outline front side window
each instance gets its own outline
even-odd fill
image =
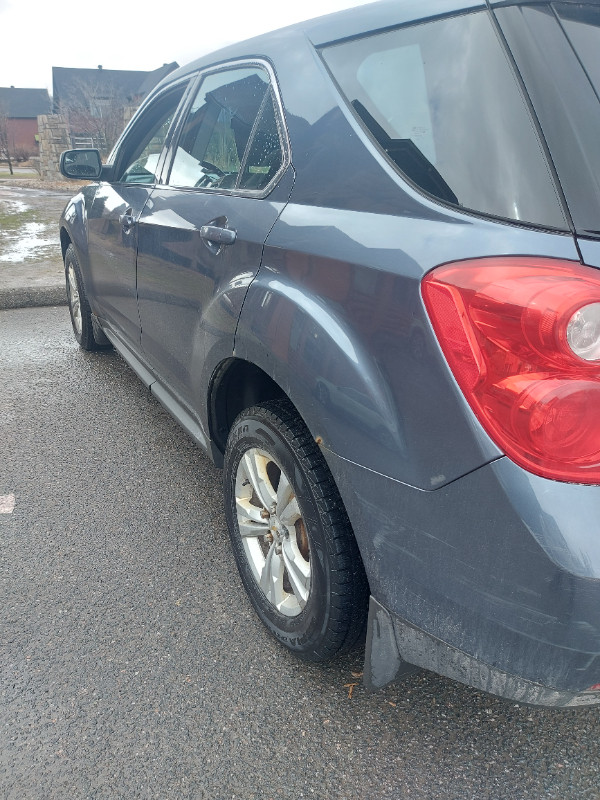
[[[259,67],[239,68],[208,75],[202,82],[182,130],[177,146],[168,182],[172,186],[211,189],[231,189],[264,190],[283,164],[283,154],[277,121],[274,99],[267,71]]]
[[[176,111],[185,90],[187,84],[182,84],[154,101],[136,123],[124,142],[119,155],[118,182],[129,183],[154,184],[158,179],[157,173],[160,155]]]
[[[421,190],[446,203],[490,215],[564,229],[566,224],[558,194],[521,90],[487,13],[478,12],[397,29],[325,48],[322,56],[353,110],[393,166]]]

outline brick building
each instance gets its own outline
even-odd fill
[[[0,113],[7,115],[8,148],[12,154],[36,155],[38,148],[38,126],[37,119],[38,115],[49,114],[51,107],[51,103],[47,89],[23,88],[12,87],[0,87]]]

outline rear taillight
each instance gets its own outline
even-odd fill
[[[439,343],[460,388],[488,434],[502,451],[524,468],[539,475],[558,480],[592,484],[600,483],[600,272],[575,262],[548,259],[500,257],[452,263],[436,268],[423,278],[422,289],[424,301]]]

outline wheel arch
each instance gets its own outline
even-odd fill
[[[65,257],[68,246],[73,243],[70,234],[64,226],[61,226],[60,231],[60,242],[63,261]]]
[[[88,232],[87,223],[88,207],[92,203],[96,185],[89,185],[84,187],[70,199],[61,215],[60,222],[60,241],[63,261],[69,244],[74,246],[84,276],[88,266]]]
[[[233,357],[221,362],[214,372],[211,380],[208,397],[208,420],[214,460],[218,467],[222,466],[228,435],[234,421],[240,412],[249,407],[274,399],[290,399],[279,385],[265,372],[250,361]]]

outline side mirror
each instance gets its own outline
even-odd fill
[[[61,154],[60,161],[60,171],[66,178],[95,180],[100,178],[102,174],[102,164],[99,151],[95,149],[79,149],[65,151]]]

